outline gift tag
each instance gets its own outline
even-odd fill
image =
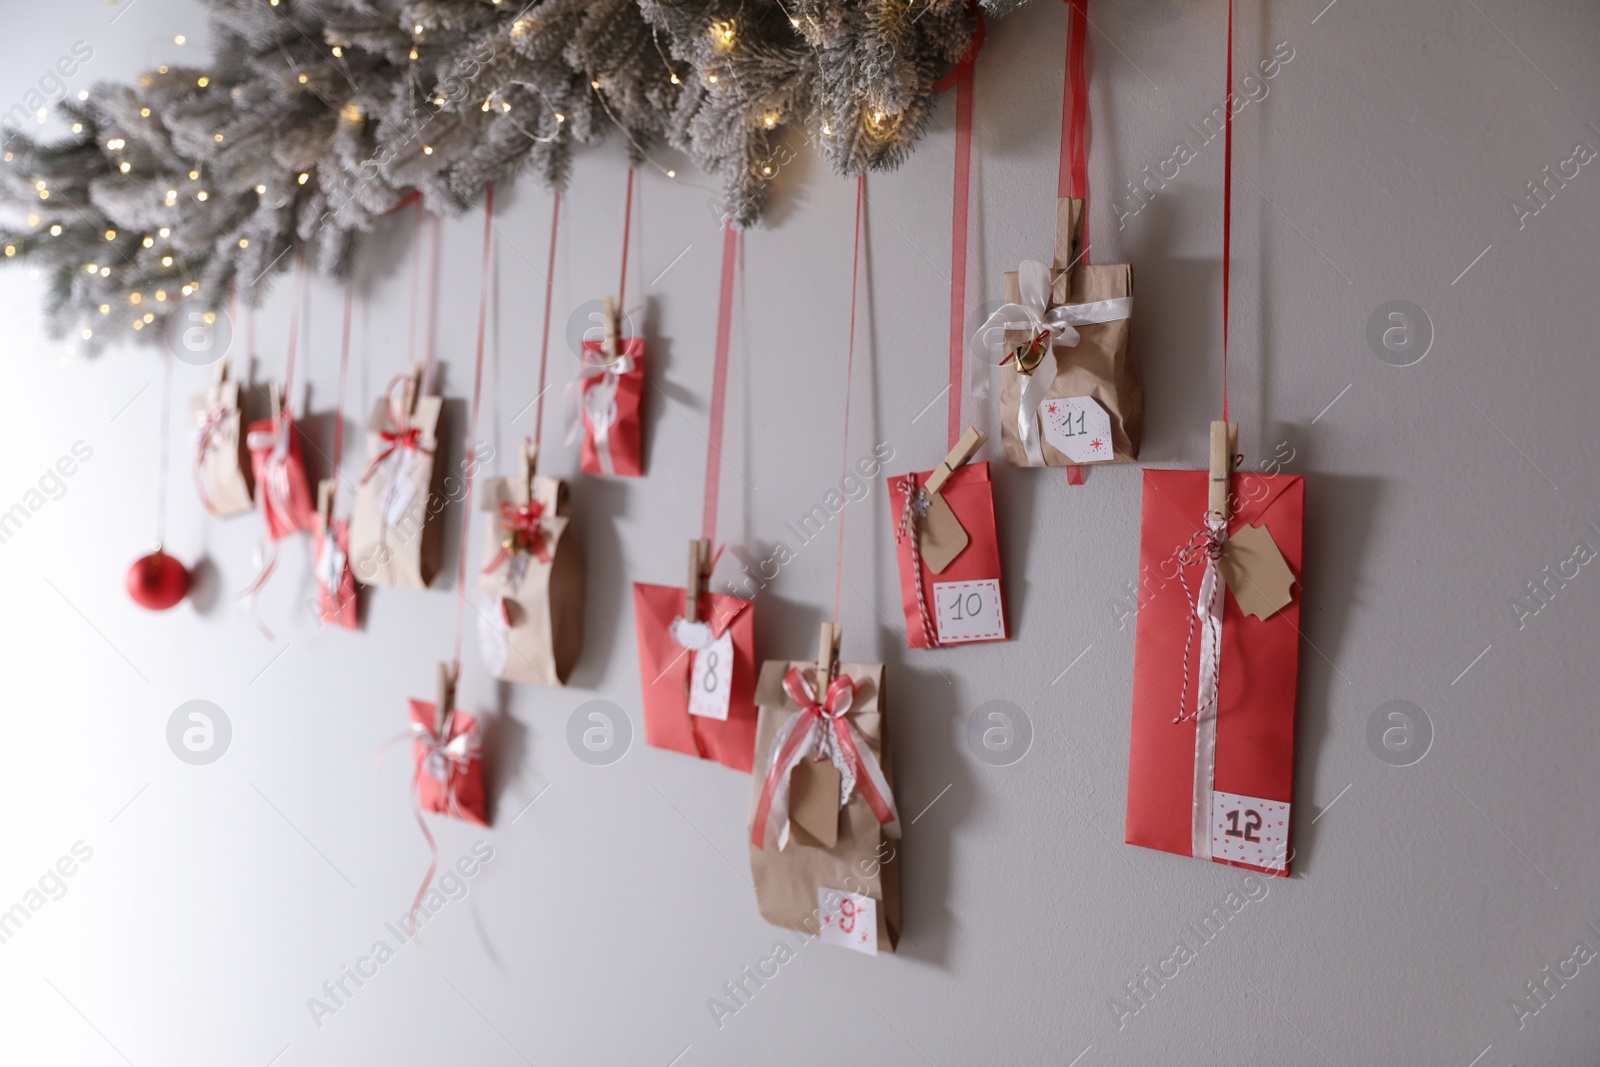
[[[719,638],[691,652],[690,692],[688,710],[691,715],[724,721],[728,718],[731,694],[734,654],[731,628]]]
[[[1090,463],[1113,459],[1110,419],[1103,407],[1093,397],[1079,396],[1049,399],[1040,404],[1039,411],[1044,439],[1075,463]]]
[[[416,487],[409,476],[417,464],[417,454],[409,449],[400,448],[393,454],[394,458],[385,464],[389,469],[389,479],[380,495],[380,509],[386,525],[392,527],[399,526],[416,494]]]
[[[873,897],[818,886],[819,935],[823,943],[849,949],[870,955],[877,955],[877,932],[876,901]]]
[[[497,677],[504,673],[509,660],[510,651],[509,638],[510,620],[504,613],[505,599],[496,597],[496,604],[492,605],[489,612],[478,611],[478,629],[480,653],[485,667],[490,674]]]
[[[925,565],[935,574],[942,573],[969,543],[968,535],[941,493],[928,496],[929,503],[925,514],[918,519],[919,550]]]
[[[336,595],[339,590],[342,576],[346,563],[346,554],[339,546],[335,535],[330,531],[323,536],[321,551],[318,555],[315,570],[317,580],[323,588]]]
[[[1295,579],[1267,527],[1246,525],[1230,535],[1225,544],[1219,568],[1229,589],[1245,614],[1267,619],[1292,602],[1291,589]]]
[[[1215,791],[1212,800],[1211,850],[1214,859],[1245,863],[1268,870],[1285,870],[1291,804],[1224,792]]]
[[[798,763],[790,774],[790,811],[791,835],[797,843],[827,849],[836,845],[840,808],[841,775],[836,766],[827,759],[819,761],[807,756]]]
[[[956,582],[934,582],[932,587],[936,608],[937,635],[941,645],[1004,638],[1004,630],[1000,584],[997,578]]]

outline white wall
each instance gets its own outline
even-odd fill
[[[1588,166],[1521,228],[1509,201],[1582,142],[1600,147],[1600,11],[1585,1],[1241,4],[1237,55],[1242,69],[1287,41],[1295,57],[1238,119],[1232,396],[1252,465],[1287,443],[1309,496],[1293,879],[1275,881],[1119,1030],[1110,1001],[1241,882],[1241,873],[1121,845],[1134,639],[1112,608],[1137,569],[1139,474],[1102,469],[1076,490],[1059,474],[994,468],[1014,642],[921,655],[904,650],[884,490],[846,512],[845,652],[886,662],[902,812],[921,815],[904,838],[905,941],[894,958],[806,948],[719,1031],[706,1002],[783,936],[758,917],[744,854],[747,777],[641,745],[609,768],[581,764],[565,743],[566,719],[584,700],[614,700],[641,730],[629,581],[678,581],[698,520],[720,240],[702,176],[640,175],[633,289],[651,301],[650,477],[637,482],[572,479],[591,582],[584,655],[570,690],[496,687],[477,664],[470,631],[463,701],[493,716],[494,829],[433,822],[446,862],[486,840],[494,853],[467,892],[318,1029],[306,1004],[405,912],[427,862],[400,754],[372,763],[451,647],[451,590],[374,592],[360,634],[316,630],[301,606],[312,587],[303,545],[292,545],[261,609],[281,638],[269,645],[231,600],[250,575],[257,522],[203,519],[187,475],[187,427],[173,419],[169,548],[208,567],[204,605],[148,616],[122,593],[123,568],[153,540],[161,361],[149,347],[67,359],[40,331],[40,284],[16,267],[4,275],[7,381],[0,393],[1,505],[10,506],[78,439],[94,456],[0,552],[7,699],[0,907],[10,907],[81,839],[94,854],[0,951],[0,1059],[24,1064],[785,1063],[1595,1063],[1600,966],[1586,965],[1521,1025],[1509,1001],[1583,943],[1600,951],[1600,858],[1593,847],[1594,632],[1600,582],[1585,566],[1534,616],[1511,606],[1542,570],[1600,542],[1594,376],[1599,173]],[[1149,466],[1198,467],[1219,406],[1221,147],[1210,145],[1120,230],[1111,195],[1164,158],[1222,96],[1222,2],[1096,3],[1092,159],[1094,256],[1135,264]],[[806,152],[780,174],[771,219],[745,245],[728,438],[722,536],[758,559],[838,480],[852,190]],[[908,166],[872,179],[851,457],[889,441],[899,469],[932,465],[944,449],[942,405],[913,422],[944,382],[952,129],[949,103]],[[1001,271],[1050,247],[1066,5],[1041,3],[992,26],[978,81],[972,303],[997,298]],[[77,81],[123,78],[206,45],[195,3],[66,1],[10,9],[0,99],[15,100],[78,38],[96,50]],[[484,436],[507,451],[529,425],[510,418],[532,397],[549,197],[526,182],[504,193]],[[561,313],[614,287],[625,169],[614,143],[577,160],[555,287]],[[405,358],[410,225],[396,218],[365,259],[350,395],[364,405]],[[808,547],[757,600],[759,653],[805,657],[831,604],[832,538]],[[439,345],[452,398],[469,391],[478,288],[479,222],[447,220]],[[1033,751],[1009,768],[980,764],[963,740],[967,715],[989,699],[1013,700],[1032,716]],[[326,441],[336,373],[339,293],[319,281],[311,293],[309,434]],[[1428,357],[1405,369],[1379,362],[1364,336],[1373,309],[1394,298],[1425,308],[1436,333]],[[168,751],[165,723],[178,704],[199,697],[225,708],[235,735],[223,760],[192,768]],[[1391,699],[1424,708],[1435,734],[1426,759],[1394,768],[1368,747],[1368,719]],[[258,321],[259,374],[277,374],[287,341],[288,287],[280,283]],[[551,419],[547,469],[575,471]],[[199,389],[206,371],[179,366],[178,397]],[[556,381],[574,366],[558,343]]]

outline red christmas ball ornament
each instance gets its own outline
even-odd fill
[[[187,595],[190,585],[190,573],[182,563],[164,552],[158,544],[155,551],[135,561],[128,570],[126,578],[127,591],[134,602],[149,610],[167,610],[179,603]]]

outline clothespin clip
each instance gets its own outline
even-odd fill
[[[283,403],[282,384],[276,381],[270,381],[268,388],[270,401],[271,419],[275,426],[278,422],[282,412]]]
[[[415,414],[417,403],[422,391],[423,377],[423,368],[421,364],[414,363],[409,367],[408,377],[406,403],[407,416]]]
[[[840,644],[842,629],[832,622],[823,622],[821,626],[817,664],[817,678],[816,693],[819,700],[825,699],[827,690],[831,682]]]
[[[455,694],[456,674],[451,665],[440,662],[438,670],[438,690],[435,713],[434,732],[437,737],[444,740],[446,724],[453,709]]]
[[[319,534],[326,534],[330,526],[336,483],[333,478],[321,479],[318,484],[318,494],[317,513],[319,524]]]
[[[1210,423],[1209,466],[1210,473],[1208,513],[1220,515],[1225,524],[1230,514],[1230,485],[1237,447],[1238,424],[1230,422],[1214,421]]]
[[[607,296],[605,300],[604,323],[604,352],[608,363],[616,360],[620,354],[621,344],[621,310],[616,298]]]
[[[538,456],[538,446],[529,439],[525,440],[519,451],[519,485],[525,489],[526,499],[530,504],[534,498],[534,490],[533,486]]]
[[[213,366],[213,386],[219,388],[227,382],[229,374],[229,365],[228,360],[224,358],[217,361]]]
[[[938,494],[944,484],[957,468],[966,462],[987,440],[986,436],[975,427],[969,427],[931,475],[923,487],[924,492],[930,496]]]
[[[688,577],[686,588],[685,621],[693,623],[698,621],[698,598],[705,591],[711,552],[711,542],[707,539],[698,539],[689,541],[689,554]]]

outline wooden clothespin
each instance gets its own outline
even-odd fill
[[[435,713],[434,734],[443,740],[447,721],[454,705],[456,677],[451,665],[440,662],[438,670],[438,690]]]
[[[959,466],[965,463],[987,440],[986,436],[975,427],[969,427],[931,475],[923,487],[924,491],[930,496],[938,494],[941,490],[943,485]]]
[[[408,416],[415,414],[417,403],[421,394],[423,382],[423,368],[421,364],[414,363],[409,367],[406,402],[406,409]]]
[[[271,419],[275,425],[281,416],[283,404],[282,385],[276,381],[270,381],[268,388],[270,401]]]
[[[827,690],[831,682],[839,648],[842,629],[832,622],[823,622],[821,626],[817,664],[817,681],[816,692],[818,701],[825,699]]]
[[[621,310],[617,299],[609,296],[605,298],[604,327],[604,352],[608,363],[616,360],[620,354],[621,344]]]
[[[1220,514],[1225,523],[1230,513],[1230,485],[1237,445],[1238,424],[1233,422],[1213,421],[1210,425],[1209,469],[1210,473],[1208,512]]]
[[[534,498],[534,479],[536,471],[538,452],[538,446],[529,439],[525,440],[519,451],[519,484],[525,491],[527,501],[531,503]]]
[[[689,541],[689,561],[686,588],[685,621],[693,623],[698,621],[698,598],[705,590],[711,553],[711,542],[707,539],[698,539]]]
[[[224,358],[216,361],[213,365],[213,385],[218,388],[225,384],[228,379],[229,373],[228,360]]]
[[[318,493],[317,514],[319,522],[319,534],[325,534],[330,527],[336,483],[333,478],[321,479],[318,484]]]

